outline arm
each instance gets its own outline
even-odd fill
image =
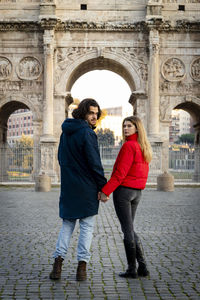
[[[125,143],[122,147],[118,155],[116,162],[116,166],[113,171],[112,175],[110,179],[107,183],[102,189],[102,192],[108,196],[119,186],[127,175],[133,163],[134,159],[134,149],[129,143]]]

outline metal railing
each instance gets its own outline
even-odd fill
[[[40,155],[40,149],[35,147],[16,147],[18,146],[11,147],[7,145],[0,148],[0,182],[13,181],[13,182],[20,181],[34,181],[34,171],[39,169]],[[170,147],[169,150],[169,171],[174,177],[174,181],[200,181],[200,147],[187,147],[181,146],[176,148]],[[117,156],[121,147],[122,146],[104,146],[100,145],[99,148],[103,166],[106,175],[109,179],[111,173]],[[162,171],[162,151],[161,144],[157,146],[153,146],[153,159],[150,165],[149,181],[155,181],[157,177]]]
[[[38,148],[30,147],[23,147],[17,146],[11,147],[7,144],[5,147],[1,147],[0,150],[0,181],[3,182],[12,181],[14,182],[23,181],[34,181],[33,176],[34,156],[38,154],[39,153],[39,149]]]

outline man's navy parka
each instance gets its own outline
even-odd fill
[[[60,138],[60,142],[58,150],[58,158],[61,170],[61,188],[59,208],[59,214],[62,219],[78,219],[83,218],[97,214],[99,205],[98,193],[107,181],[104,175],[103,167],[101,163],[96,134],[90,127],[86,120],[78,119],[71,119],[67,118],[62,125],[62,133]]]

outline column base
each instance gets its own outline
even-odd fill
[[[174,191],[174,176],[173,176],[169,173],[168,172],[164,172],[164,173],[158,176],[157,179],[157,190],[160,191],[166,191],[166,192],[170,191]]]
[[[58,176],[56,172],[57,151],[57,141],[54,136],[50,135],[42,135],[40,139],[40,149],[41,153],[40,162],[40,168],[38,176],[44,174],[50,177],[51,177],[51,182],[53,183],[57,183],[58,181]]]

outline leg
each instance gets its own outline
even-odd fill
[[[139,276],[140,276],[144,277],[149,275],[149,272],[147,268],[146,261],[144,256],[144,252],[142,244],[140,239],[136,233],[134,232],[135,237],[136,251],[136,258],[138,262],[138,269],[137,271]]]
[[[59,235],[56,246],[56,250],[53,255],[54,258],[60,256],[64,259],[68,249],[71,237],[75,227],[76,221],[77,220],[70,220],[64,219],[63,222]]]
[[[128,268],[126,272],[119,275],[125,277],[130,277],[135,278],[137,277],[136,266],[136,251],[133,222],[136,210],[138,204],[140,199],[139,194],[140,191],[121,187],[119,187],[113,194],[114,206],[121,225],[122,231],[124,234],[124,245],[128,264]]]
[[[78,267],[77,270],[76,278],[79,282],[80,281],[86,280],[87,276],[86,271],[86,265],[89,261],[91,255],[90,252],[90,248],[92,240],[93,234],[95,216],[91,216],[86,218],[80,219],[79,224],[80,222],[80,232],[77,250]]]
[[[58,240],[56,246],[56,250],[53,255],[53,256],[55,259],[52,272],[50,274],[50,279],[60,279],[61,277],[62,267],[62,263],[66,255],[70,240],[72,234],[76,223],[76,220],[63,220],[63,224],[59,234]]]

